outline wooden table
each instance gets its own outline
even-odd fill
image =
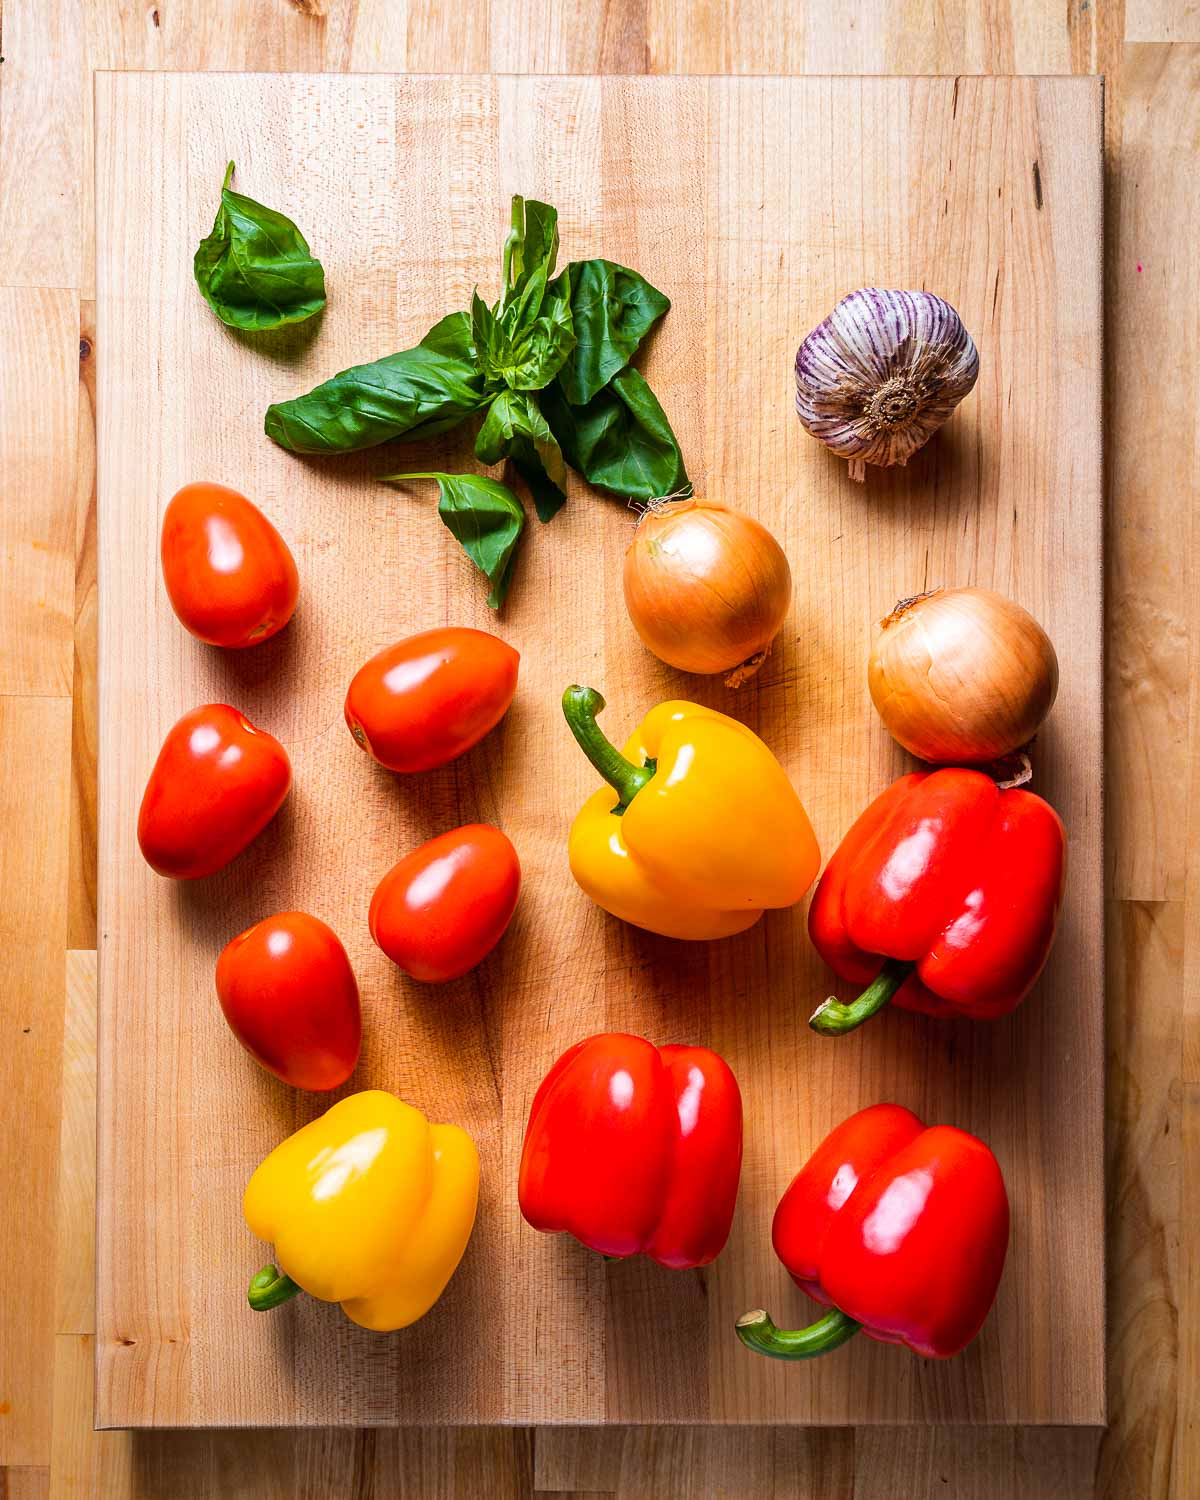
[[[1198,1428],[1200,1093],[1197,915],[1200,701],[1188,674],[1200,645],[1200,604],[1195,587],[1196,233],[1195,139],[1200,121],[1200,20],[1182,0],[1077,0],[1053,13],[1030,0],[936,11],[884,3],[872,9],[750,0],[733,10],[626,0],[547,8],[525,0],[480,0],[447,8],[369,0],[297,0],[289,6],[230,0],[201,20],[172,4],[7,0],[0,92],[0,532],[6,569],[0,604],[0,818],[6,947],[5,1046],[0,1053],[0,1189],[5,1205],[6,1291],[0,1307],[0,1458],[9,1495],[447,1494],[796,1495],[868,1500],[898,1495],[1190,1498],[1200,1487]],[[1109,1428],[1105,1435],[1048,1429],[941,1429],[501,1431],[128,1436],[90,1433],[94,955],[94,584],[90,69],[107,67],[551,72],[1104,72],[1107,76],[1109,537],[1108,592],[1109,1202]]]

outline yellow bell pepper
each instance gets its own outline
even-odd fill
[[[471,1137],[460,1127],[428,1123],[422,1113],[386,1091],[369,1090],[344,1098],[271,1151],[253,1174],[244,1195],[244,1215],[251,1232],[274,1245],[281,1272],[268,1265],[250,1283],[249,1302],[257,1310],[268,1310],[302,1289],[322,1300],[340,1302],[348,1318],[364,1327],[382,1332],[405,1327],[423,1316],[439,1298],[465,1251],[475,1221],[479,1178],[479,1158]]]
[[[577,816],[569,834],[569,865],[579,885],[599,906],[627,922],[668,937],[709,940],[740,932],[756,922],[764,909],[791,906],[804,896],[820,868],[819,850],[809,819],[785,772],[763,742],[741,723],[708,708],[678,700],[657,705],[644,719],[619,753],[595,723],[605,700],[594,690],[572,685],[564,692],[563,711],[579,745],[609,785],[593,793]]]

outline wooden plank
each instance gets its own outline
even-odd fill
[[[94,1368],[94,1334],[59,1333],[53,1340],[54,1393],[53,1440],[49,1470],[49,1500],[132,1500],[137,1488],[139,1445],[136,1435],[122,1432],[95,1432],[93,1426]]]
[[[710,1496],[753,1496],[757,1500],[859,1500],[854,1477],[854,1435],[848,1431],[803,1429],[635,1428],[608,1427],[589,1431],[543,1428],[536,1432],[534,1477],[535,1495],[610,1495],[621,1500],[645,1500],[668,1495],[674,1500],[706,1500]]]
[[[0,1468],[0,1500],[46,1500],[49,1492],[49,1474],[45,1467],[32,1467]]]
[[[896,1496],[951,1497],[955,1500],[994,1500],[1000,1496],[1019,1496],[1023,1500],[1090,1500],[1099,1433],[1080,1429],[1064,1432],[1051,1429],[990,1429],[985,1433],[958,1428],[927,1428],[862,1430],[856,1435],[854,1500],[893,1500]]]
[[[708,0],[682,6],[667,0],[647,0],[646,32],[651,71],[664,73],[813,74],[1065,73],[1091,70],[1078,50],[1093,34],[1096,13],[1112,9],[1106,0],[1073,5],[1064,22],[1060,13],[1035,3],[972,4],[969,0],[917,0],[901,5],[880,5],[867,10],[849,0],[827,0],[821,4],[793,4],[786,0],[760,0],[727,8]]]
[[[1193,0],[1125,0],[1126,20],[1125,35],[1128,42],[1136,44],[1194,43],[1200,42],[1200,9]]]
[[[85,1500],[96,1495],[125,1500],[133,1485],[133,1440],[129,1434],[93,1432],[95,1304],[95,1105],[97,968],[95,951],[69,951],[66,956],[66,1001],[63,1033],[57,1206],[54,1253],[56,1276],[55,1336],[49,1343],[53,1373],[52,1433],[48,1478],[50,1500]]]
[[[1112,292],[1120,298],[1121,316],[1114,320],[1112,352],[1124,386],[1113,420],[1109,585],[1111,629],[1108,660],[1110,772],[1133,793],[1114,808],[1111,889],[1125,900],[1158,901],[1182,896],[1188,853],[1187,778],[1179,774],[1189,734],[1188,686],[1192,673],[1187,647],[1192,600],[1188,582],[1197,558],[1190,517],[1179,514],[1178,492],[1200,482],[1200,457],[1189,447],[1164,465],[1159,453],[1168,432],[1190,429],[1199,395],[1189,333],[1175,314],[1176,298],[1188,299],[1200,289],[1200,273],[1185,247],[1188,237],[1200,230],[1200,201],[1194,189],[1189,141],[1200,126],[1200,51],[1193,48],[1128,48],[1124,78],[1128,89],[1113,244]],[[1157,377],[1165,367],[1174,378]]]
[[[3,61],[0,95],[0,136],[6,161],[0,194],[0,287],[78,289],[82,272],[81,214],[92,207],[90,191],[85,196],[82,166],[85,115],[80,94],[84,84],[84,6],[33,0],[7,0],[3,8]],[[7,311],[0,319],[0,329],[10,321]]]
[[[80,382],[76,452],[75,555],[72,705],[72,777],[68,945],[75,950],[96,948],[96,854],[97,638],[95,464],[95,305],[82,304],[79,330]]]
[[[58,1196],[55,1224],[56,1332],[60,1334],[94,1334],[96,1094],[96,953],[90,950],[66,953],[66,1002],[62,1036],[59,1147],[57,1181]]]
[[[1171,1474],[1177,1421],[1176,1401],[1186,1399],[1179,1378],[1179,1336],[1176,1292],[1180,1258],[1190,1254],[1180,1235],[1188,1214],[1181,1214],[1180,1143],[1183,1138],[1178,1077],[1181,996],[1179,974],[1184,937],[1179,903],[1113,902],[1110,913],[1108,1114],[1120,1127],[1113,1131],[1109,1152],[1109,1265],[1114,1294],[1110,1316],[1109,1353],[1110,1384],[1116,1395],[1098,1466],[1098,1495],[1138,1493],[1156,1500],[1174,1500]]]
[[[1102,1412],[1099,928],[1099,88],[1088,81],[525,81],[108,77],[100,85],[101,637],[107,727],[101,734],[102,1139],[98,1413],[107,1424],[283,1422],[1101,1420]],[[630,523],[621,509],[583,493],[529,545],[502,632],[524,651],[520,706],[489,750],[422,783],[420,803],[343,744],[328,707],[357,663],[382,642],[439,619],[491,624],[469,567],[431,520],[428,501],[369,486],[395,455],[301,465],[260,438],[264,399],[418,336],[432,317],[492,280],[507,192],[519,186],[557,202],[569,255],[602,251],[639,266],[676,298],[649,364],[702,488],[746,496],[784,539],[797,573],[797,612],[767,674],[736,706],[794,771],[827,847],[902,762],[871,715],[859,683],[872,617],[925,581],[995,581],[1046,620],[1063,662],[1063,686],[1038,778],[1072,828],[1073,876],[1064,933],[1039,999],[999,1026],[940,1028],[900,1014],[836,1048],[807,1034],[800,1003],[827,983],[794,915],[774,916],[734,943],[683,950],[618,928],[560,885],[564,826],[590,783],[556,721],[560,684],[583,673],[605,688],[614,731],[686,684],[639,652],[619,601],[618,564]],[[258,1323],[243,1311],[242,1282],[256,1249],[240,1222],[240,1186],[262,1151],[318,1107],[255,1076],[207,999],[216,951],[241,923],[292,902],[330,915],[348,940],[368,998],[368,1045],[359,1081],[379,1081],[474,1130],[486,1165],[481,1225],[453,1290],[417,1334],[378,1341],[311,1304]],[[868,1343],[810,1372],[749,1360],[727,1330],[748,1300],[803,1314],[760,1229],[787,1177],[823,1132],[866,1099],[891,1095],[988,1136],[1008,1170],[1018,1229],[995,1317],[963,1359],[932,1368]],[[603,1024],[714,1041],[742,1075],[751,1121],[742,1212],[727,1254],[699,1279],[602,1261],[523,1229],[510,1190],[528,1097],[557,1050]],[[988,376],[946,437],[909,468],[857,491],[791,419],[788,369],[796,340],[849,285],[935,283],[960,307],[982,345]],[[295,750],[298,792],[291,810],[245,860],[203,888],[170,889],[145,871],[131,838],[138,796],[161,733],[186,705],[230,695]],[[386,971],[360,920],[374,879],[404,846],[469,815],[501,820],[516,836],[528,875],[520,922],[481,978],[430,1000]],[[202,469],[262,498],[297,548],[308,596],[289,637],[253,660],[219,658],[183,637],[163,600],[154,564],[157,517],[170,492]],[[277,369],[214,324],[190,282],[190,255],[228,154],[310,231],[340,290],[318,339]],[[439,214],[379,184],[416,161],[450,209]],[[675,1363],[641,1332],[649,1299]],[[519,747],[539,743],[539,779],[530,786]],[[788,167],[798,146],[814,166],[802,188]],[[685,690],[725,704],[723,689],[688,682]],[[365,577],[394,583],[359,600]],[[1039,1316],[1053,1288],[1062,1316]],[[265,117],[304,125],[264,132]],[[487,1312],[488,1339],[466,1338]]]
[[[0,1235],[6,1279],[21,1294],[0,1299],[0,1467],[47,1466],[50,1452],[52,1369],[43,1352],[51,1349],[55,1323],[54,1249],[62,1034],[69,787],[70,704],[68,700],[0,697],[0,887],[3,891],[4,968],[3,1045],[0,1049],[0,1199],[7,1207]]]
[[[1194,1493],[1200,1472],[1200,1434],[1193,1415],[1197,1374],[1195,1284],[1200,1255],[1193,1205],[1197,1152],[1190,1031],[1197,995],[1195,882],[1198,818],[1195,739],[1200,720],[1194,665],[1200,646],[1200,612],[1192,586],[1200,539],[1191,511],[1170,500],[1178,486],[1190,491],[1200,478],[1195,445],[1173,454],[1164,434],[1193,429],[1198,380],[1193,349],[1176,311],[1196,281],[1195,265],[1172,246],[1196,231],[1200,203],[1186,145],[1199,127],[1200,48],[1127,46],[1120,77],[1123,105],[1109,249],[1110,346],[1114,363],[1109,518],[1108,740],[1111,783],[1127,791],[1110,799],[1110,950],[1108,1099],[1111,1424],[1101,1451],[1096,1493],[1128,1493],[1169,1500]]]
[[[71,689],[77,376],[76,344],[79,316],[77,295],[72,291],[0,288],[0,429],[5,439],[0,459],[0,556],[4,560],[5,586],[0,595],[0,694],[45,694],[66,697]]]
[[[403,1432],[261,1432],[127,1433],[91,1431],[90,1398],[93,1364],[90,1339],[59,1336],[55,1416],[66,1440],[57,1444],[49,1476],[49,1500],[197,1500],[227,1500],[232,1495],[254,1500],[365,1500],[374,1494],[413,1500],[533,1500],[531,1436],[523,1429],[416,1429]]]

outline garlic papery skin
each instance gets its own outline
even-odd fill
[[[977,381],[979,365],[977,348],[953,306],[930,292],[863,288],[848,294],[802,342],[796,356],[796,404],[801,423],[809,433],[849,462],[851,478],[864,481],[867,463],[882,466],[902,465],[940,428]]]

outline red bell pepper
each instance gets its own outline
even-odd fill
[[[672,1045],[658,1048],[640,1037],[603,1033],[576,1044],[557,1060],[535,1094],[525,1136],[519,1176],[519,1202],[524,1218],[542,1232],[568,1232],[586,1246],[611,1258],[642,1253],[671,1268],[695,1267],[712,1261],[725,1245],[732,1220],[742,1157],[742,1104],[737,1082],[725,1061],[705,1047]]]
[[[832,1310],[805,1330],[780,1330],[762,1309],[746,1314],[736,1322],[740,1339],[754,1351],[783,1359],[808,1358],[837,1347],[860,1329],[877,1341],[902,1344],[924,1356],[943,1358],[957,1354],[976,1336],[994,1300],[1005,1259],[1009,1233],[1009,1206],[1001,1171],[990,1149],[974,1136],[949,1126],[926,1128],[912,1112],[895,1104],[878,1104],[852,1115],[827,1137],[792,1182],[778,1205],[773,1224],[774,1250],[799,1287]]]
[[[1022,789],[1002,790],[980,771],[950,768],[904,775],[881,794],[854,823],[828,864],[810,906],[809,931],[816,949],[842,979],[870,986],[850,1005],[829,998],[814,1014],[809,1024],[821,1034],[838,1035],[854,1029],[892,999],[904,1008],[943,1017],[996,1018],[1014,1009],[1029,992],[1045,963],[1053,941],[1064,888],[1066,855],[1064,828],[1055,812],[1042,798]]]

